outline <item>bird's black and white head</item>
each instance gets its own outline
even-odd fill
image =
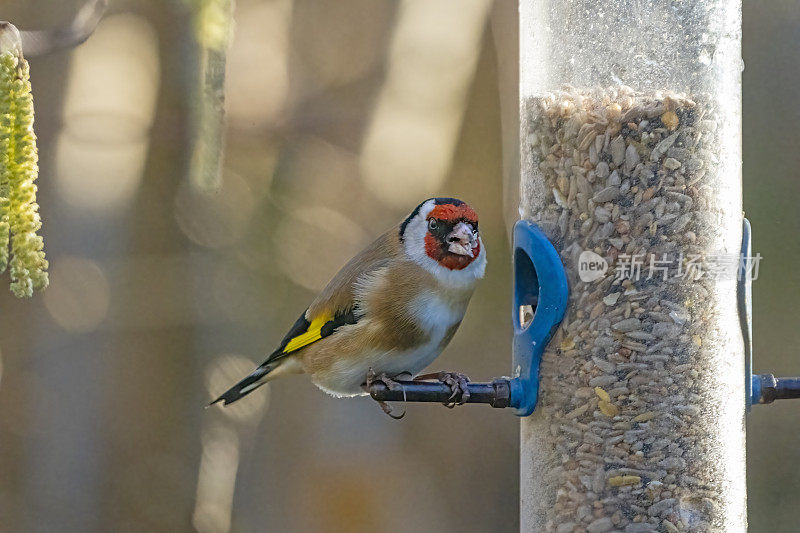
[[[486,253],[479,231],[477,214],[467,203],[454,198],[431,198],[420,204],[406,219],[400,226],[400,236],[408,256],[443,282],[450,285],[462,285],[471,283],[483,277],[486,264]]]

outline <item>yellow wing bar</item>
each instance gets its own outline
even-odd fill
[[[322,314],[312,320],[307,330],[303,333],[293,338],[287,343],[282,352],[285,353],[290,353],[315,342],[322,338],[321,328],[334,317],[329,314]]]

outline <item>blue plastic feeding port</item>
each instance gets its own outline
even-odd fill
[[[749,410],[753,403],[758,403],[761,394],[759,376],[753,376],[752,371],[752,279],[748,267],[748,262],[752,252],[751,239],[751,227],[748,219],[743,218],[742,239],[737,285],[737,303],[745,354],[745,384],[747,409]]]
[[[512,379],[510,383],[510,405],[518,416],[528,416],[535,410],[539,389],[539,374],[542,356],[545,348],[565,314],[568,300],[568,284],[561,258],[544,233],[533,223],[519,220],[514,227],[513,238],[514,283],[512,305],[512,317],[514,330]]]

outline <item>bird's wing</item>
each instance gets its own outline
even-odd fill
[[[286,335],[277,349],[268,358],[264,363],[269,363],[293,353],[315,342],[332,334],[343,325],[356,323],[357,319],[353,309],[344,309],[332,311],[325,311],[314,317],[309,317],[308,310],[304,311]]]
[[[287,356],[309,345],[335,333],[341,327],[350,324],[354,324],[361,318],[356,297],[356,287],[359,281],[371,273],[383,268],[400,257],[402,250],[397,229],[392,229],[381,236],[347,263],[328,284],[295,323],[286,335],[278,347],[264,363],[267,364]]]

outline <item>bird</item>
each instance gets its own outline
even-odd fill
[[[477,213],[465,202],[456,198],[436,197],[423,201],[404,220],[381,235],[343,266],[303,312],[274,351],[256,369],[209,404],[230,405],[274,379],[292,374],[307,374],[319,389],[336,397],[367,396],[370,384],[381,381],[394,390],[398,379],[437,379],[449,386],[452,392],[448,407],[465,402],[469,397],[466,375],[454,372],[419,374],[436,359],[452,339],[462,321],[478,281],[483,278],[487,262],[487,253],[479,231]],[[377,402],[390,417],[398,418],[386,402]]]

